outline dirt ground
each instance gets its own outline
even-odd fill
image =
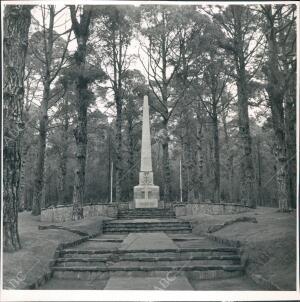
[[[244,216],[256,218],[257,223],[249,222],[238,222],[227,226],[216,232],[211,234],[221,238],[240,241],[242,250],[244,257],[248,259],[248,263],[247,268],[248,272],[258,274],[283,290],[295,290],[296,286],[296,213],[280,213],[274,208],[266,208],[260,207],[250,212],[228,215],[210,215],[202,214],[194,217],[188,216],[183,218],[192,221],[193,227],[193,232],[200,235],[206,233],[209,227],[217,224],[221,224],[227,221]]]
[[[79,230],[90,235],[99,232],[99,228],[101,225],[101,221],[107,218],[99,217],[100,216],[82,220],[62,223],[50,223],[40,222],[40,216],[33,216],[28,212],[19,213],[19,233],[21,241],[22,249],[16,252],[10,253],[3,253],[3,288],[8,289],[24,289],[34,282],[45,273],[49,270],[49,262],[53,257],[56,249],[59,243],[73,241],[82,237],[72,232],[64,230],[52,229],[39,230],[38,225],[58,225],[73,229]]]

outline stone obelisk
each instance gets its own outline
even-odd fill
[[[157,208],[159,199],[159,187],[153,184],[152,158],[151,153],[151,147],[150,124],[149,113],[148,96],[144,96],[143,109],[142,137],[141,158],[141,165],[139,175],[139,185],[134,187],[134,208]]]

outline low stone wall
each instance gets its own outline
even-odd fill
[[[41,214],[41,221],[53,222],[57,222],[72,221],[72,213],[73,205],[65,205],[63,206],[51,207],[46,209],[42,209]],[[99,216],[105,216],[113,218],[117,218],[118,208],[116,205],[108,204],[96,204],[94,205],[87,205],[83,206],[83,212],[84,218],[88,217]]]
[[[179,203],[175,204],[174,203],[174,208],[176,216],[177,217],[189,215],[205,214],[216,215],[232,214],[237,213],[241,213],[245,212],[250,211],[250,208],[242,205],[236,204],[222,203],[218,204],[208,203]]]

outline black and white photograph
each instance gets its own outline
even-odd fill
[[[295,1],[230,1],[226,2],[184,1],[1,1],[2,40],[1,192],[1,301],[244,301],[299,300],[299,46],[299,3]]]

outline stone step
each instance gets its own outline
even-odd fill
[[[133,260],[142,259],[141,261],[150,261],[155,258],[160,259],[174,259],[185,260],[190,258],[199,259],[226,259],[227,256],[229,260],[230,259],[239,259],[236,252],[212,251],[183,252],[179,253],[173,252],[162,252],[148,253],[147,251],[143,251],[132,253],[128,253],[120,254],[113,252],[101,253],[97,253],[100,251],[91,251],[88,254],[86,250],[81,250],[77,251],[72,251],[60,254],[60,259],[66,258],[69,259],[85,259],[94,258],[104,262],[108,260],[121,259]],[[233,256],[232,258],[229,256]]]
[[[178,259],[174,258],[166,259],[152,259],[148,258],[142,259],[109,259],[104,260],[100,258],[77,258],[57,259],[55,266],[64,267],[82,266],[86,267],[95,266],[99,266],[104,267],[113,265],[114,266],[126,266],[130,267],[135,266],[145,266],[150,267],[155,266],[169,266],[167,265],[176,266],[183,266],[190,265],[188,266],[203,265],[235,265],[240,264],[240,259],[198,259],[195,256],[194,259]]]
[[[156,232],[175,233],[182,233],[180,234],[191,233],[193,229],[189,228],[185,228],[187,227],[181,228],[177,227],[173,229],[171,228],[162,227],[160,228],[145,228],[133,229],[119,228],[121,229],[115,228],[107,228],[103,230],[105,234],[120,234],[137,233],[141,233],[139,232],[146,233]]]
[[[167,225],[162,224],[154,225],[125,225],[119,224],[121,225],[103,225],[103,229],[122,229],[133,230],[133,231],[137,229],[139,230],[148,229],[187,229],[191,229],[191,226],[189,225],[182,225],[180,224],[176,225],[171,224]]]
[[[53,266],[52,269],[54,271],[63,271],[84,272],[88,271],[91,272],[104,272],[125,271],[129,272],[138,271],[145,271],[143,272],[153,271],[200,271],[221,270],[230,272],[233,271],[244,271],[244,267],[240,265],[187,265],[183,266],[179,264],[180,265],[166,265],[160,266],[156,265],[148,266],[143,266],[139,265],[135,266],[127,266],[117,265],[108,267],[100,266],[93,266],[87,267],[77,266],[63,267]]]
[[[144,261],[146,262],[161,261],[181,261],[188,260],[192,261],[197,260],[204,260],[208,261],[213,260],[225,260],[240,261],[240,255],[210,255],[212,256],[206,255],[198,255],[172,254],[174,255],[166,254],[167,255],[162,254],[159,256],[144,255],[138,258],[137,258],[135,254],[132,255],[128,254],[123,255],[111,255],[106,257],[88,258],[77,257],[65,258],[57,258],[55,262],[95,262],[118,261],[136,261],[140,262]]]
[[[227,255],[239,255],[239,249],[232,247],[207,247],[203,248],[183,248],[173,249],[169,248],[165,249],[137,249],[133,250],[117,249],[108,249],[88,250],[70,249],[60,250],[60,256],[67,255],[86,255],[90,256],[94,255],[98,256],[101,255],[104,257],[108,255],[114,254],[119,255],[130,255],[137,258],[151,256],[156,257],[160,257],[164,256],[169,257],[175,257],[179,255],[189,254],[190,256],[194,255],[201,256],[210,256],[208,255],[214,256],[226,254]]]
[[[120,214],[119,213],[118,218],[136,218],[134,219],[143,218],[174,218],[177,216],[174,214],[175,215],[171,214]]]
[[[174,230],[167,230],[169,231],[163,230],[150,230],[144,231],[146,230],[141,230],[136,232],[150,233],[160,231],[165,232],[167,234],[178,233],[183,234],[187,234],[191,233],[191,230],[178,230],[180,231]],[[113,230],[115,231],[105,231],[105,234],[120,234],[120,235],[132,233],[132,231],[119,231]]]
[[[106,239],[90,238],[92,239],[88,239],[87,242],[95,242],[104,243],[108,242],[115,243],[119,243],[123,241],[123,239],[119,239],[111,238]]]
[[[117,211],[122,212],[172,212],[174,211],[170,208],[140,208],[130,209],[126,208],[128,209],[120,209]]]
[[[118,216],[120,217],[124,216],[129,217],[133,216],[144,217],[153,217],[151,218],[158,217],[176,217],[175,212],[169,211],[152,211],[146,210],[148,211],[118,211]]]
[[[146,232],[150,229],[153,233],[154,230],[157,230],[157,232],[162,232],[170,230],[174,231],[179,230],[192,230],[192,228],[188,226],[149,226],[144,227],[140,226],[141,227],[120,226],[107,226],[102,228],[104,231],[113,230],[111,231],[117,230],[131,232]]]
[[[175,214],[175,212],[173,211],[168,210],[162,211],[164,210],[155,210],[157,211],[149,210],[122,210],[120,211],[119,209],[118,213],[121,214],[154,214],[152,213],[157,214]]]
[[[72,280],[82,280],[89,281],[93,282],[93,280],[108,280],[109,278],[120,277],[127,278],[131,277],[146,278],[153,277],[166,278],[166,274],[174,276],[177,278],[183,276],[181,277],[186,277],[190,280],[210,280],[232,278],[242,276],[245,272],[242,270],[232,270],[232,271],[220,269],[216,269],[206,270],[203,267],[202,270],[185,271],[177,270],[172,270],[172,266],[161,271],[149,270],[126,271],[126,270],[105,271],[101,270],[74,270],[67,268],[56,268],[53,272],[53,278],[57,279]]]
[[[151,211],[147,210],[149,211],[118,211],[118,214],[124,215],[124,214],[128,215],[133,214],[140,215],[147,214],[151,215],[149,214],[164,215],[172,215],[176,213],[172,211]]]
[[[169,220],[156,221],[152,221],[150,218],[148,222],[147,219],[141,221],[138,219],[133,221],[129,220],[113,221],[106,221],[104,222],[104,226],[108,225],[110,226],[114,225],[137,226],[141,226],[160,225],[186,225],[190,226],[190,223],[185,221],[179,221],[173,220],[175,219],[168,221]]]

